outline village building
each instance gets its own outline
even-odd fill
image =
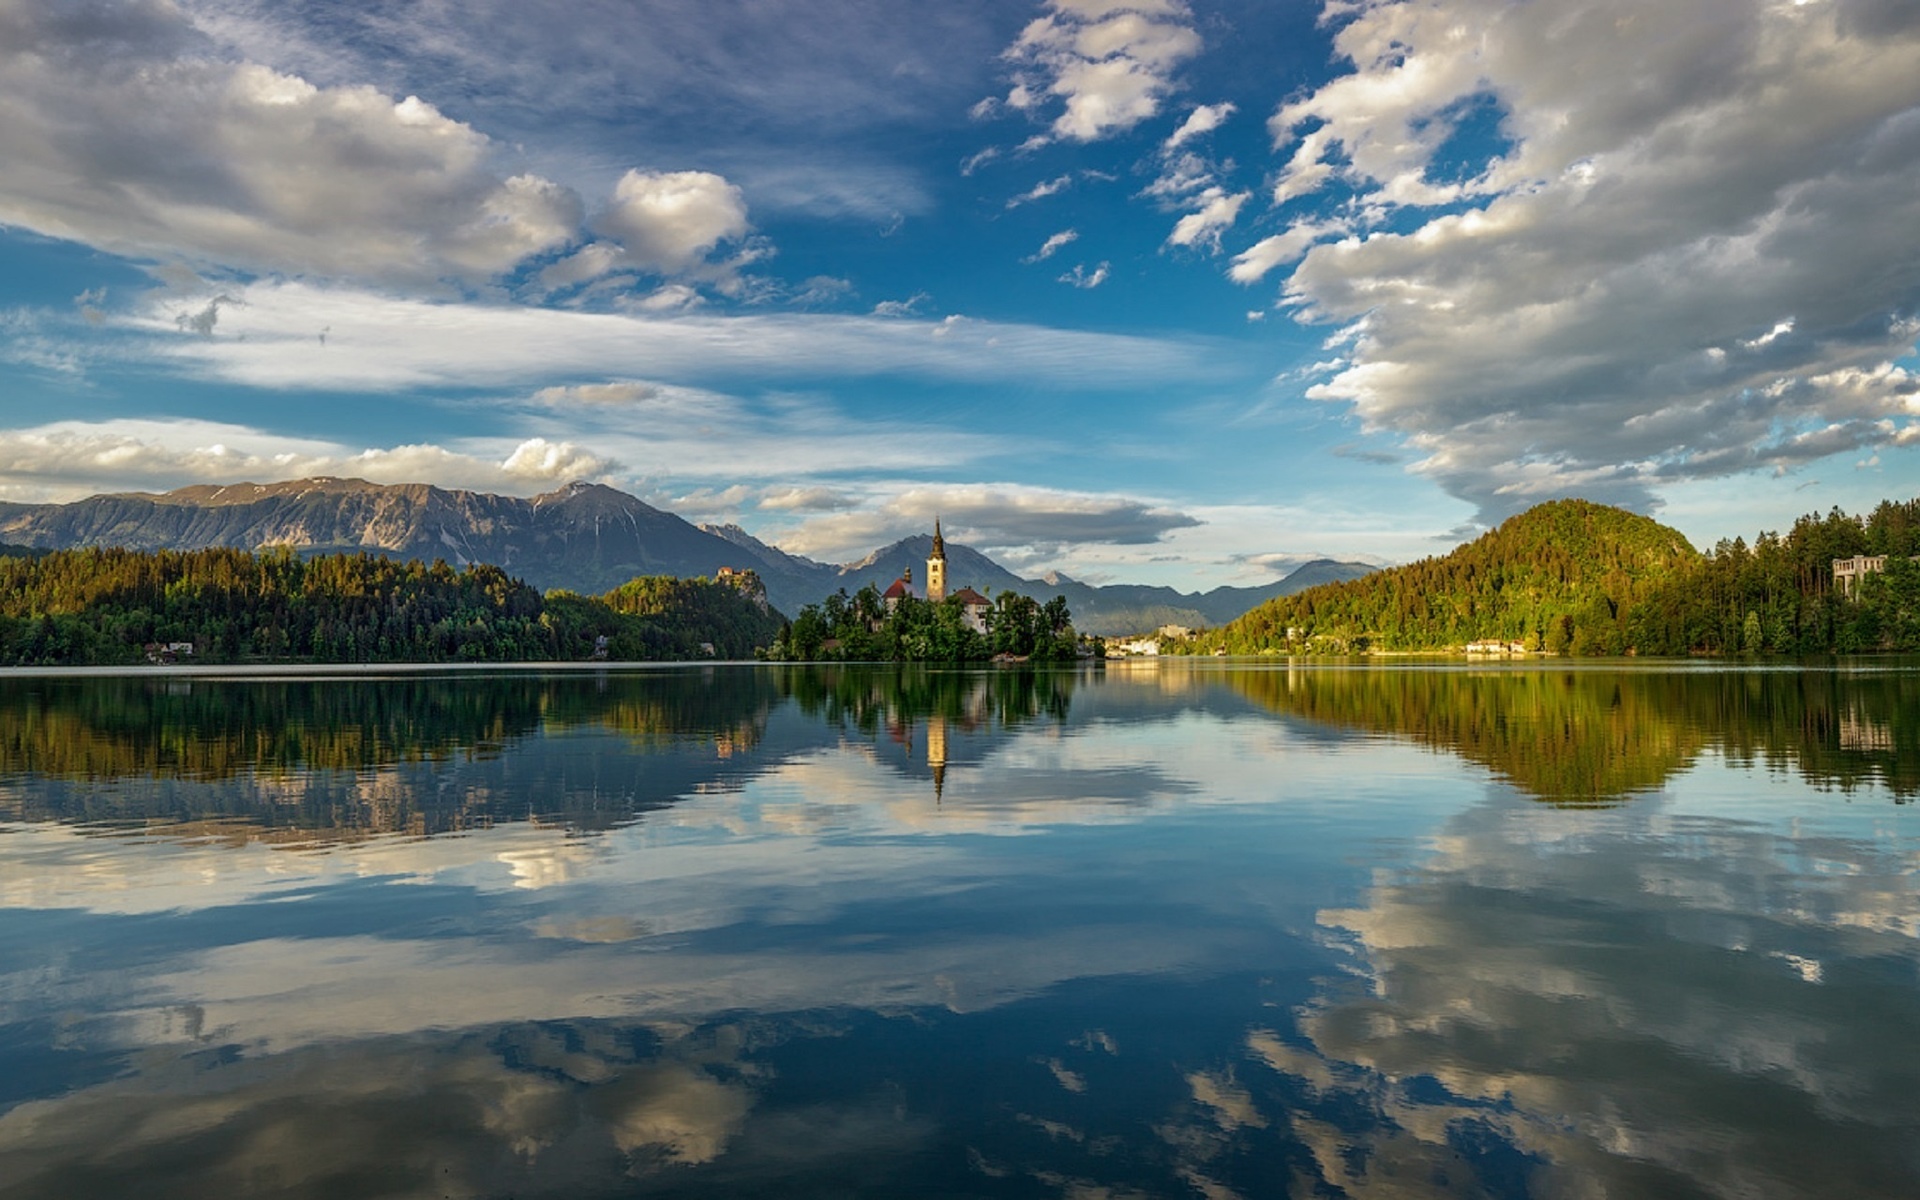
[[[952,595],[962,606],[962,620],[966,626],[983,635],[987,634],[987,615],[993,605],[989,599],[971,587],[964,587]]]
[[[1867,574],[1885,571],[1888,555],[1873,556],[1859,556],[1843,559],[1838,558],[1831,560],[1836,589],[1844,596],[1851,596],[1855,587]]]
[[[882,599],[888,612],[893,612],[902,599],[914,596],[911,570],[909,566],[900,578],[895,580],[882,595]]]
[[[1472,656],[1515,656],[1524,655],[1528,652],[1525,642],[1521,640],[1504,641],[1498,640],[1481,640],[1468,643],[1465,648],[1465,654]]]
[[[147,660],[151,663],[162,664],[170,664],[194,657],[194,643],[186,641],[177,641],[166,643],[145,643],[144,649]]]

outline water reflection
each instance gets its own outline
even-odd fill
[[[1075,681],[1073,674],[1021,671],[984,674],[826,669],[704,670],[539,677],[532,675],[264,680],[36,677],[0,678],[0,819],[167,827],[174,835],[292,842],[387,833],[423,835],[483,828],[504,820],[530,819],[585,829],[613,827],[693,791],[714,789],[848,729],[869,736],[882,732],[911,752],[903,758],[943,787],[948,735],[1014,728],[1040,717],[1064,720]],[[760,753],[772,712],[793,707],[811,720],[789,723],[785,742]],[[556,756],[541,743],[571,735],[578,742]],[[640,779],[617,767],[643,761],[649,768]],[[515,759],[539,759],[532,772],[514,771]]]
[[[1383,668],[1334,669],[1297,666],[1282,670],[1225,671],[1223,680],[1237,691],[1275,711],[1322,723],[1408,738],[1480,763],[1536,798],[1571,805],[1611,803],[1658,788],[1710,746],[1738,761],[1797,771],[1817,786],[1849,789],[1883,783],[1904,799],[1920,793],[1920,672],[1910,668],[1731,670],[1726,669],[1545,667],[1488,670]]]
[[[1461,1142],[1493,1137],[1526,1153],[1542,1182],[1577,1178],[1600,1195],[1898,1195],[1920,1178],[1915,1096],[1920,1094],[1920,906],[1911,841],[1790,835],[1746,822],[1644,809],[1543,825],[1506,805],[1488,803],[1450,821],[1428,862],[1370,888],[1361,906],[1322,911],[1321,922],[1351,939],[1364,982],[1316,1000],[1301,1012],[1302,1046],[1256,1032],[1248,1045],[1270,1068],[1371,1110],[1383,1131],[1359,1143],[1393,1161],[1436,1159]]]
[[[923,672],[848,668],[334,681],[7,680],[0,730],[0,1197],[230,1196],[975,1195],[1040,1196],[1525,1195],[1906,1196],[1920,1185],[1920,832],[1914,824],[1915,677],[1907,673],[1225,668],[1207,662],[1089,672]]]
[[[1224,692],[1312,726],[1402,738],[1474,761],[1536,798],[1562,804],[1604,804],[1657,790],[1706,750],[1801,775],[1820,788],[1887,787],[1904,800],[1920,793],[1920,670],[1797,670],[1232,667],[1167,661],[1151,672],[945,671],[824,667],[446,678],[426,676],[268,681],[161,678],[0,678],[0,818],[91,822],[252,820],[269,829],[437,833],[527,817],[597,828],[621,821],[623,790],[587,785],[584,813],[576,789],[532,789],[531,803],[495,804],[481,788],[417,788],[403,769],[489,761],[552,734],[617,734],[623,754],[669,751],[706,758],[715,779],[752,771],[772,713],[796,708],[815,747],[847,732],[900,746],[899,763],[943,788],[952,738],[1067,721],[1078,691],[1104,720],[1163,719],[1168,708],[1217,711]],[[632,795],[631,816],[673,799],[672,789]],[[37,782],[30,790],[3,786],[26,776]],[[180,787],[241,781],[249,788]],[[770,754],[777,761],[797,748],[784,743]]]

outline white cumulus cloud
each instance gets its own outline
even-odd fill
[[[1198,53],[1202,45],[1186,6],[1167,0],[1137,0],[1127,3],[1088,3],[1081,0],[1048,0],[1044,14],[1029,23],[1003,57],[1014,64],[1014,81],[1003,104],[1027,113],[1058,108],[1043,139],[1089,142],[1130,129],[1157,114],[1174,85],[1173,73],[1180,64]]]
[[[199,269],[321,277],[417,288],[450,280],[475,285],[567,252],[537,276],[546,290],[566,289],[622,269],[669,276],[699,269],[722,284],[739,264],[707,264],[708,255],[750,233],[742,191],[722,176],[702,171],[627,171],[591,227],[599,240],[583,242],[586,207],[574,189],[538,175],[501,169],[511,150],[417,95],[396,96],[362,83],[317,84],[301,75],[236,56],[229,41],[241,18],[152,0],[78,7],[0,0],[0,163],[0,223],[122,255],[190,264]],[[256,37],[265,51],[291,49]],[[351,69],[346,57],[322,69]]]
[[[369,86],[321,87],[262,65],[216,58],[180,9],[159,0],[82,8],[8,0],[0,5],[0,163],[0,223],[122,254],[244,268],[410,283],[490,277],[573,239],[583,213],[572,191],[538,176],[495,174],[489,138],[413,95],[397,99]]]
[[[1337,186],[1372,232],[1327,243],[1311,218],[1235,257],[1232,277],[1250,282],[1304,250],[1283,297],[1304,320],[1339,323],[1349,337],[1348,365],[1308,394],[1352,407],[1367,429],[1397,433],[1426,457],[1417,467],[1493,519],[1543,496],[1571,491],[1644,506],[1664,483],[1791,466],[1837,452],[1897,442],[1913,427],[1917,381],[1893,365],[1913,352],[1920,281],[1912,231],[1920,227],[1920,8],[1859,0],[1798,4],[1735,0],[1619,0],[1601,7],[1572,0],[1365,0],[1327,5],[1349,71],[1280,108],[1270,124],[1286,160],[1273,196],[1294,205]]]
[[[719,175],[704,171],[646,172],[631,169],[619,179],[610,207],[596,220],[596,228],[622,245],[624,264],[669,274],[690,268],[725,241],[741,239],[748,231],[747,210],[740,189]]]
[[[1234,256],[1228,275],[1235,283],[1250,284],[1256,282],[1278,267],[1298,260],[1317,242],[1348,232],[1350,224],[1342,219],[1325,221],[1300,220],[1280,234],[1269,236]]]
[[[0,495],[22,500],[70,500],[101,491],[168,490],[192,483],[267,482],[321,475],[362,478],[388,484],[430,481],[445,486],[524,494],[577,478],[602,478],[620,469],[620,463],[567,442],[535,438],[501,444],[491,455],[478,445],[454,449],[426,442],[364,449],[321,439],[292,437],[247,426],[196,420],[118,420],[99,422],[61,422],[0,432]]]

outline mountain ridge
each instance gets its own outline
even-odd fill
[[[167,492],[103,493],[65,504],[0,503],[0,541],[45,550],[94,545],[156,550],[292,548],[304,554],[362,551],[429,560],[443,557],[457,566],[489,562],[541,588],[599,594],[640,575],[711,576],[723,567],[754,569],[765,583],[770,604],[789,615],[843,587],[851,593],[870,583],[882,590],[908,568],[922,578],[931,536],[915,535],[879,548],[854,564],[824,563],[773,547],[735,525],[697,526],[610,486],[578,480],[530,499],[419,483],[385,485],[350,477],[320,476],[262,484],[195,485]],[[1082,632],[1131,633],[1167,624],[1210,626],[1230,620],[1262,600],[1302,588],[1328,574],[1356,578],[1372,567],[1319,559],[1268,585],[1185,593],[1166,586],[1083,583],[1056,571],[1041,579],[1022,577],[967,546],[948,541],[949,583],[989,591],[1014,589],[1043,599],[1064,594]]]

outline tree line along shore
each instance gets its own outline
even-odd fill
[[[490,564],[456,568],[358,553],[301,557],[288,550],[142,551],[90,548],[0,555],[0,665],[129,665],[147,661],[355,663],[738,659],[774,642],[784,624],[749,571],[724,580],[639,577],[596,597],[558,590],[543,593]]]
[[[460,663],[557,661],[844,660],[963,663],[1000,657],[1047,662],[1075,659],[1079,644],[1063,597],[1043,603],[1004,591],[979,630],[967,625],[957,605],[912,598],[884,606],[871,586],[851,598],[841,591],[789,621],[767,603],[763,585],[753,571],[724,572],[721,579],[645,575],[595,597],[558,589],[542,592],[493,565],[452,566],[359,553],[302,557],[287,549],[147,551],[95,547],[62,551],[0,550],[0,665],[136,665],[142,663]]]
[[[718,579],[642,576],[598,596],[539,590],[492,565],[451,566],[360,553],[301,556],[289,550],[140,551],[97,547],[59,551],[0,548],[0,665],[132,665],[147,661],[365,663],[735,659],[968,662],[1006,659],[1058,663],[1098,653],[1097,640],[1078,637],[1065,601],[1001,592],[976,620],[952,602],[884,601],[871,587],[804,606],[791,622],[769,606],[759,579],[749,570]],[[1575,499],[1540,504],[1449,554],[1277,598],[1216,629],[1161,640],[1161,653],[1251,655],[1458,651],[1477,644],[1507,653],[1593,655],[1800,655],[1920,651],[1920,501],[1883,501],[1867,514],[1808,514],[1785,533],[1722,541],[1703,554],[1676,530],[1617,508]],[[1865,559],[1869,569],[1839,579],[1834,564]]]

